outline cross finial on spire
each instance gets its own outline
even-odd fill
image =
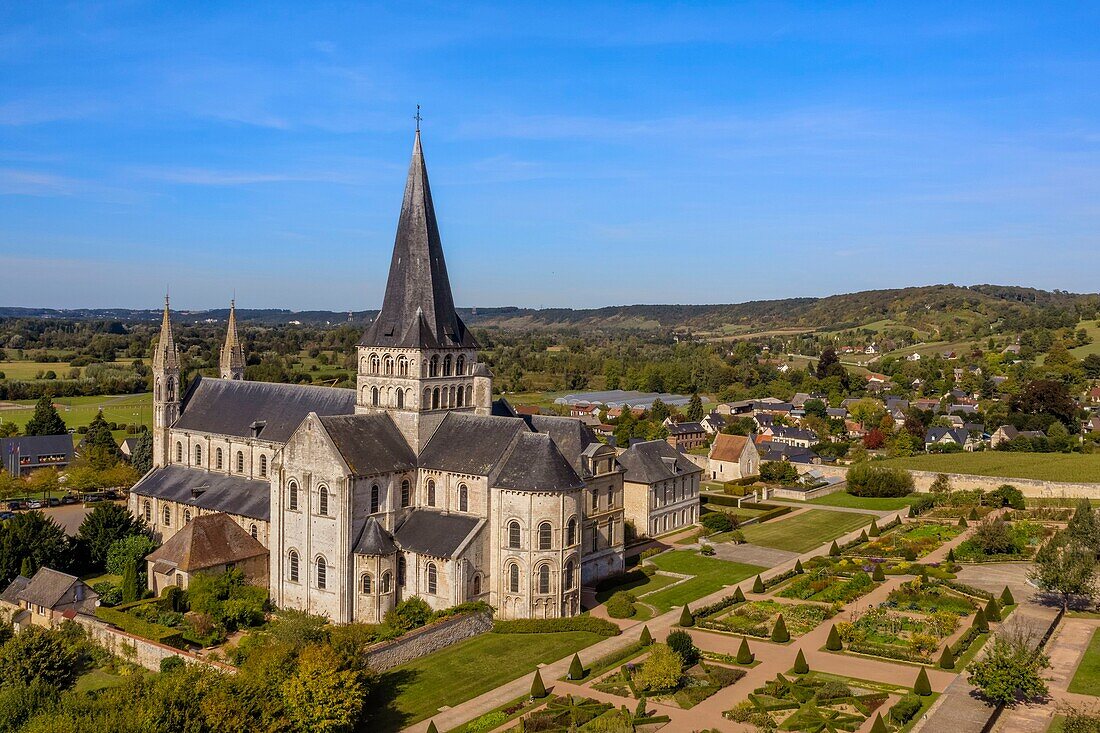
[[[416,122],[416,131],[419,132],[420,130],[420,123],[422,119],[420,112],[420,107],[419,103],[416,106],[416,115],[413,117]]]

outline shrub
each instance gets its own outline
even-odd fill
[[[666,639],[666,644],[679,655],[684,662],[685,666],[691,666],[697,662],[699,658],[699,651],[695,646],[691,636],[685,631],[680,630],[671,632]]]
[[[531,699],[540,699],[546,697],[547,693],[539,670],[536,670],[532,683],[530,693]]]
[[[766,589],[762,579],[760,575],[757,575],[754,581],[752,591],[754,593],[764,593]]]
[[[734,602],[744,602],[746,599],[742,590],[739,585],[735,590],[734,597]]]
[[[889,716],[897,725],[903,725],[913,718],[920,709],[922,705],[920,698],[915,695],[905,695],[893,706],[889,709]]]
[[[989,629],[988,622],[984,612],[982,608],[978,608],[971,626],[978,629],[980,633],[987,633]]]
[[[1017,488],[1010,484],[1004,484],[985,495],[984,499],[989,506],[998,507],[1009,507],[1015,509],[1021,510],[1025,509],[1025,501],[1022,492]]]
[[[782,613],[777,618],[771,634],[771,641],[779,643],[785,643],[790,641],[790,635],[788,631]]]
[[[740,530],[732,530],[728,535],[728,541],[734,544],[745,544],[745,537],[744,533]]]
[[[793,670],[794,674],[805,674],[809,672],[809,666],[805,658],[803,651],[799,649],[794,663]]]
[[[708,544],[703,544],[700,549],[700,554],[707,556],[712,556],[716,554],[714,547]]]
[[[1006,584],[1000,596],[1000,602],[1002,607],[1010,606],[1015,604],[1014,598],[1008,586]]]
[[[888,730],[882,718],[881,713],[876,713],[876,717],[871,729],[871,733],[888,733]]]
[[[954,668],[955,664],[955,659],[950,647],[950,645],[945,645],[938,664],[940,668],[949,670]]]
[[[672,690],[679,684],[683,669],[682,658],[669,647],[662,644],[654,644],[652,651],[633,678],[634,683],[640,690],[651,691]]]
[[[750,649],[746,639],[742,638],[736,657],[737,663],[745,665],[752,664],[755,658],[755,656]]]
[[[653,639],[650,630],[648,629],[648,625],[644,625],[641,633],[640,640],[643,646],[648,646],[653,643]]]
[[[1001,614],[996,600],[992,598],[987,603],[984,610],[987,621],[997,622],[1001,621]]]
[[[618,635],[621,631],[617,625],[607,620],[586,615],[572,617],[544,619],[529,619],[495,620],[492,631],[496,633],[549,633],[583,631],[609,637]]]
[[[578,654],[575,653],[573,658],[572,658],[568,673],[568,680],[580,680],[585,676],[584,669]]]
[[[839,556],[841,552],[835,540],[831,544],[829,551],[829,555],[833,557]]]
[[[160,664],[160,672],[165,673],[182,668],[185,664],[179,656],[172,655],[161,659]]]
[[[426,733],[439,733],[435,725],[434,720],[430,720],[427,728]]]
[[[418,596],[414,596],[399,603],[392,609],[385,614],[384,620],[387,625],[403,631],[409,631],[425,625],[431,618],[432,610],[426,601]]]
[[[800,559],[796,559],[796,563],[794,567],[794,572],[798,574],[805,573],[802,565]]]
[[[640,559],[642,563],[649,559],[660,554],[664,551],[660,548],[649,548],[640,553]]]
[[[835,624],[833,624],[829,633],[826,645],[826,649],[830,651],[842,651],[842,644],[841,639]]]
[[[881,531],[877,524],[877,520],[873,519],[868,531],[868,535],[871,537],[877,537],[881,535]]]
[[[689,627],[694,626],[695,621],[693,616],[690,611],[689,607],[686,603],[682,608],[681,614],[679,620],[679,625],[682,627]]]
[[[636,614],[636,610],[634,605],[635,597],[627,591],[618,591],[612,595],[606,604],[606,610],[608,615],[612,618],[628,618]]]
[[[960,517],[958,521],[957,526],[964,528],[965,528],[969,526],[967,521],[965,517]]]
[[[499,727],[505,723],[508,717],[504,711],[497,710],[486,714],[468,723],[463,730],[463,733],[486,733]]]
[[[730,515],[723,511],[716,511],[705,514],[700,520],[700,524],[706,529],[708,534],[714,534],[731,531],[735,528],[735,523],[731,520]]]
[[[819,700],[831,700],[848,697],[852,696],[852,689],[846,684],[839,681],[828,681],[819,688],[816,694]]]
[[[879,582],[883,582],[885,579],[885,574],[881,563],[876,563],[873,570],[872,575],[872,580]]]
[[[922,667],[918,673],[913,689],[914,693],[919,696],[928,696],[932,694],[932,691],[926,670]]]
[[[913,480],[909,472],[902,469],[876,466],[869,462],[862,462],[854,465],[847,471],[847,490],[851,495],[866,497],[904,497],[913,491]]]

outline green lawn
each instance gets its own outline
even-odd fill
[[[939,454],[928,454],[882,461],[881,465],[917,470],[999,477],[1071,482],[1100,482],[1100,454],[1021,453],[996,450],[971,453]]]
[[[1068,692],[1100,696],[1100,630],[1096,630],[1086,651],[1068,687]]]
[[[742,529],[747,542],[767,547],[801,553],[806,552],[862,526],[869,525],[873,515],[815,509],[804,513],[759,525],[749,525]]]
[[[378,684],[378,689],[367,702],[367,709],[371,711],[366,730],[379,731],[395,731],[432,716],[443,706],[453,706],[477,696],[531,671],[540,663],[550,663],[597,642],[604,638],[586,631],[540,634],[506,634],[486,633],[383,673]]]
[[[693,575],[696,577],[645,597],[642,601],[656,607],[663,613],[674,606],[680,606],[708,595],[727,585],[733,585],[766,569],[765,568],[747,564],[731,562],[701,555],[697,552],[689,550],[679,550],[664,553],[649,560],[661,570],[683,574]]]
[[[655,575],[646,578],[632,581],[618,585],[596,593],[597,602],[604,603],[617,591],[628,591],[636,597],[648,592],[657,590],[675,582],[675,578],[669,576]]]
[[[808,504],[882,511],[888,511],[906,508],[918,500],[919,496],[915,494],[900,498],[879,498],[854,496],[844,491],[839,491],[807,502]]]
[[[107,421],[123,424],[143,424],[152,427],[152,393],[130,395],[116,395],[81,397],[68,397],[58,398],[54,403],[60,415],[70,429],[88,425],[95,417],[99,409],[103,409],[104,416]],[[35,400],[17,402],[19,408],[7,408],[11,403],[3,403],[6,407],[0,407],[0,423],[14,422],[22,428],[33,416]],[[117,441],[127,436],[124,432],[114,432]],[[80,436],[73,436],[78,441]]]
[[[124,680],[122,676],[108,672],[102,669],[96,668],[80,676],[77,680],[74,687],[74,692],[89,692],[118,686],[122,684]]]

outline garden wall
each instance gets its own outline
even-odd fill
[[[1020,489],[1025,497],[1034,498],[1048,497],[1053,498],[1100,498],[1100,483],[1081,483],[1059,482],[1029,479],[982,476],[966,474],[946,473],[953,489],[981,489],[987,491],[993,490],[1004,484],[1008,483]],[[815,470],[826,476],[846,477],[847,467],[819,465],[796,465],[800,473]],[[909,471],[914,480],[916,490],[920,492],[928,492],[938,473],[926,471]]]
[[[159,671],[161,660],[173,656],[179,657],[186,663],[203,664],[225,672],[236,672],[235,668],[229,665],[213,661],[185,651],[136,636],[115,628],[104,622],[91,616],[77,615],[74,620],[86,629],[93,640],[120,658],[154,671]]]
[[[397,639],[376,644],[366,649],[365,654],[367,665],[377,671],[383,671],[447,647],[464,640],[491,630],[493,623],[491,612],[483,611],[451,617],[410,632]]]

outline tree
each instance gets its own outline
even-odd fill
[[[123,575],[129,563],[141,563],[147,555],[157,548],[156,543],[145,534],[134,534],[115,541],[111,545],[108,552],[105,568],[109,574]]]
[[[387,625],[403,631],[408,631],[425,625],[431,618],[432,610],[426,601],[418,596],[412,596],[398,604],[385,615],[384,620]]]
[[[771,634],[771,641],[779,643],[787,643],[790,639],[790,634],[786,627],[782,613],[777,618]]]
[[[693,422],[697,422],[702,419],[704,415],[702,403],[701,399],[698,393],[693,393],[686,410],[686,416],[688,421]]]
[[[747,665],[752,664],[755,659],[755,655],[751,651],[747,641],[743,636],[736,656],[736,660],[738,664]]]
[[[648,691],[669,690],[678,686],[683,672],[683,665],[682,658],[665,644],[654,644],[650,654],[634,677],[635,686],[642,690]]]
[[[644,646],[648,646],[653,643],[653,639],[650,630],[648,629],[648,625],[644,625],[642,630],[640,638],[640,643]],[[578,663],[580,658],[577,658]],[[569,679],[572,679],[571,675]],[[572,671],[572,665],[571,668]]]
[[[297,730],[319,731],[323,733],[343,733],[352,730],[362,712],[363,701],[366,691],[364,682],[360,674],[354,671],[341,668],[338,657],[329,646],[316,645],[307,647],[299,654],[297,672],[283,683],[282,692],[285,713],[292,724]]]
[[[121,453],[101,410],[99,410],[96,416],[88,426],[88,431],[83,442],[82,456],[89,464],[98,469],[102,469],[111,467],[118,463],[121,458]]]
[[[839,362],[835,349],[832,347],[827,347],[822,351],[816,367],[816,375],[819,380],[823,380],[834,373],[830,370],[835,366],[839,366],[843,369]]]
[[[794,567],[794,572],[799,574],[803,574],[804,570],[802,565],[800,559],[796,559],[796,563]]]
[[[930,492],[935,496],[940,496],[945,495],[951,492],[951,486],[950,479],[946,474],[938,473],[934,479],[930,487]]]
[[[568,680],[579,680],[584,678],[584,669],[578,654],[575,653],[571,661],[568,673]]]
[[[914,693],[920,696],[928,696],[932,694],[932,691],[926,670],[922,667],[919,671],[913,687]]]
[[[848,469],[846,476],[848,493],[855,496],[874,497],[904,497],[913,491],[913,479],[909,472],[903,469],[876,466],[869,462],[861,462],[855,464]]]
[[[1072,599],[1077,598],[1090,600],[1097,596],[1096,579],[1097,561],[1094,553],[1091,549],[1071,540],[1067,529],[1058,533],[1044,544],[1035,555],[1034,564],[1028,576],[1041,590],[1061,596],[1063,606],[1068,608]]]
[[[810,671],[809,666],[805,658],[803,651],[799,649],[795,659],[792,671],[796,674],[806,674]]]
[[[695,647],[692,637],[686,631],[678,630],[670,633],[666,639],[666,643],[671,649],[679,654],[683,660],[685,666],[690,666],[696,663],[699,658],[699,650]]]
[[[835,624],[834,623],[831,627],[826,644],[826,649],[830,651],[842,651],[842,642],[839,633]]]
[[[69,687],[75,680],[80,671],[77,657],[69,646],[63,642],[60,630],[48,631],[36,626],[27,626],[0,647],[0,686],[6,685],[29,684],[35,680],[39,680],[62,689]]]
[[[146,430],[140,434],[137,440],[131,456],[131,465],[139,475],[143,475],[149,471],[152,467],[152,462],[153,436],[152,431]]]
[[[679,625],[682,627],[690,627],[694,625],[694,619],[687,604],[685,604],[682,609],[679,621]]]
[[[1034,699],[1047,694],[1048,689],[1042,673],[1051,666],[1049,660],[1033,641],[1031,634],[1018,629],[1015,633],[997,633],[982,658],[971,663],[967,668],[969,673],[968,682],[978,688],[987,699],[996,704],[1010,705],[1020,698],[1027,700]]]
[[[63,529],[52,519],[37,510],[20,514],[0,524],[0,584],[5,585],[17,576],[26,558],[35,569],[46,567],[64,571],[68,569],[72,559],[70,542]]]
[[[951,645],[946,643],[939,659],[938,666],[943,669],[953,669],[955,665],[955,658],[950,646]]]
[[[122,603],[130,603],[140,599],[143,592],[139,578],[136,561],[131,561],[126,566],[121,581]]]
[[[24,431],[27,436],[58,435],[66,435],[68,431],[64,422],[53,405],[50,395],[43,395],[37,402],[31,419],[26,425]]]
[[[1074,513],[1066,527],[1066,531],[1069,541],[1077,543],[1084,547],[1092,550],[1100,558],[1100,518],[1097,511],[1093,509],[1088,499],[1080,499],[1077,504]]]
[[[547,693],[543,680],[542,680],[540,671],[537,668],[531,685],[530,696],[532,700],[539,699],[546,697]]]
[[[650,418],[658,422],[662,422],[671,415],[668,406],[659,398],[655,398],[650,411]]]
[[[1008,524],[1002,518],[998,517],[994,519],[982,521],[977,527],[969,541],[986,555],[1009,554],[1018,551],[1016,540]]]
[[[95,567],[101,568],[106,565],[111,547],[115,542],[129,536],[142,533],[144,526],[136,520],[126,507],[111,503],[97,505],[83,520],[77,532],[77,537],[87,549],[89,559]]]
[[[766,589],[764,584],[760,575],[757,575],[754,581],[752,592],[757,594],[764,593]]]

